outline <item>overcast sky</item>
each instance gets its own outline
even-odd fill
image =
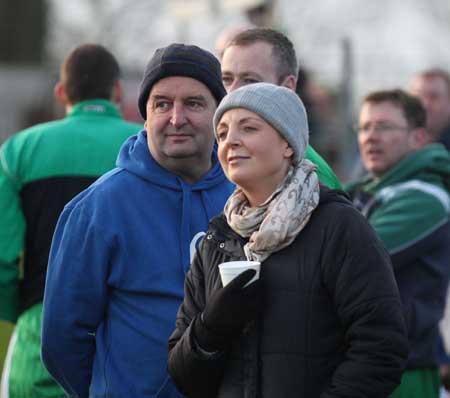
[[[431,66],[450,68],[450,0],[378,0],[374,2],[363,0],[277,0],[275,12],[277,26],[289,36],[295,44],[300,61],[312,71],[317,80],[330,87],[338,85],[342,75],[342,40],[347,37],[351,44],[354,69],[354,81],[355,97],[358,98],[369,90],[395,86],[405,86],[414,71]],[[190,5],[185,11],[191,10],[191,19],[181,20],[175,16],[175,0],[163,2],[156,0],[78,0],[74,2],[62,2],[58,0],[50,0],[52,15],[49,37],[49,54],[59,61],[69,48],[83,41],[98,41],[110,47],[126,68],[140,73],[155,49],[175,41],[185,41],[213,50],[215,37],[225,26],[245,21],[238,11],[228,11],[218,15],[213,13],[209,2],[200,0],[185,0],[181,3]],[[218,4],[221,0],[213,0]]]

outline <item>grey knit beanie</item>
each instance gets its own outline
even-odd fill
[[[294,151],[293,162],[296,164],[303,159],[308,143],[309,134],[307,116],[305,108],[302,102],[298,96],[294,91],[284,87],[268,83],[256,83],[244,86],[226,95],[219,105],[215,113],[213,121],[214,125],[214,133],[217,140],[217,126],[224,113],[229,110],[235,108],[244,108],[253,112],[260,116],[284,137]]]

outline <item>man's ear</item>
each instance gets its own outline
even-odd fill
[[[111,98],[111,102],[118,104],[119,104],[122,102],[123,98],[123,85],[121,80],[117,80],[114,85],[112,91]]]
[[[280,86],[283,86],[292,90],[295,91],[297,82],[297,78],[293,75],[289,75],[285,77],[281,83]]]
[[[65,107],[68,105],[70,105],[66,94],[64,84],[61,82],[59,82],[55,85],[54,90],[54,95],[55,97],[62,106]]]
[[[416,128],[411,132],[412,148],[416,150],[420,149],[426,145],[432,142],[433,142],[433,140],[431,136],[425,128]]]

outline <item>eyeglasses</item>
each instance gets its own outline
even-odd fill
[[[357,124],[354,128],[354,130],[359,134],[366,134],[371,130],[372,130],[376,133],[384,134],[388,134],[394,131],[407,131],[411,130],[411,128],[406,126],[398,126],[394,124],[386,123],[379,123],[377,124],[366,124],[361,126]]]

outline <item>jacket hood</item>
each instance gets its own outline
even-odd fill
[[[167,170],[160,165],[155,161],[148,148],[147,141],[147,132],[143,130],[131,137],[123,144],[120,150],[116,164],[119,167],[137,176],[154,184],[178,191],[183,190],[182,186],[187,184],[190,185],[192,191],[208,189],[224,181],[226,178],[218,161],[217,154],[215,149],[212,154],[212,167],[201,179],[192,185],[185,182],[182,178]]]
[[[348,188],[351,190],[360,186],[362,190],[371,194],[375,194],[379,190],[391,185],[414,179],[422,180],[431,183],[439,185],[450,193],[450,155],[446,148],[441,144],[430,144],[406,157],[387,173],[379,179],[376,180],[370,175],[355,184],[351,184]]]

